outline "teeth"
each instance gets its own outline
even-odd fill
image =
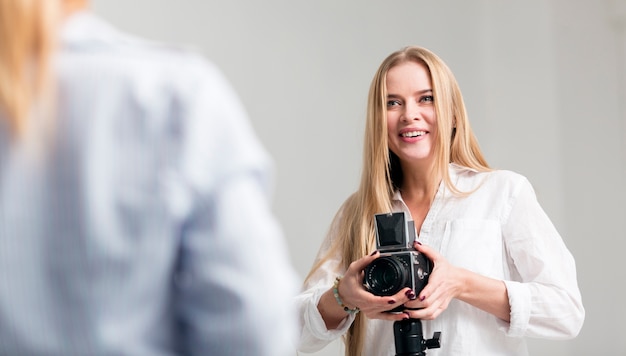
[[[406,132],[400,135],[403,137],[416,137],[421,136],[425,134],[425,131],[408,131],[410,132]]]

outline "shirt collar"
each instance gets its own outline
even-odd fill
[[[449,174],[452,182],[456,182],[458,176],[464,172],[470,171],[471,172],[478,172],[476,169],[459,165],[455,163],[450,163],[448,167],[449,167]],[[395,201],[404,203],[402,198],[401,193],[397,188],[392,197],[392,201]]]
[[[65,46],[72,46],[70,47],[89,45],[104,45],[112,43],[119,43],[125,39],[130,40],[130,36],[121,32],[89,11],[85,10],[76,12],[66,19],[62,26],[60,33],[61,43]]]

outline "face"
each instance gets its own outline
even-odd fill
[[[388,95],[387,100],[387,122],[389,149],[398,156],[403,166],[430,163],[433,159],[433,150],[437,129],[432,87],[430,77],[426,67],[420,63],[409,61],[400,64],[390,69],[387,74],[386,81]]]

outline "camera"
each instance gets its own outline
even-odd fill
[[[424,255],[414,249],[413,245],[416,235],[414,222],[408,219],[406,213],[401,212],[374,215],[376,236],[376,244],[381,256],[368,265],[364,271],[364,287],[373,294],[380,296],[391,296],[408,286],[417,294],[426,286],[432,267],[432,262]]]
[[[417,294],[427,285],[429,276],[433,267],[431,260],[413,248],[416,232],[414,222],[408,219],[408,215],[403,212],[374,215],[377,247],[381,255],[365,268],[363,285],[373,294],[380,296],[391,296],[408,286]],[[396,356],[425,356],[427,349],[439,348],[441,332],[435,332],[433,338],[426,341],[423,337],[422,324],[420,319],[410,318],[394,322],[394,340],[396,351]],[[404,306],[398,306],[388,312],[402,312]]]

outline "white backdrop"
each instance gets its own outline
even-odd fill
[[[389,53],[410,43],[425,46],[439,54],[456,74],[462,88],[472,122],[489,162],[495,167],[515,170],[529,177],[544,208],[548,212],[577,260],[580,286],[588,316],[580,336],[572,341],[531,341],[532,355],[626,355],[624,285],[626,270],[620,263],[626,243],[626,105],[626,6],[623,0],[480,0],[308,1],[286,0],[247,1],[171,0],[94,0],[94,10],[120,28],[155,40],[194,46],[223,70],[242,98],[259,136],[275,159],[277,170],[274,208],[284,228],[294,265],[304,278],[331,219],[339,205],[357,186],[360,174],[363,126],[367,89],[378,64]],[[341,355],[339,343],[335,343],[314,355]],[[241,248],[254,248],[252,235]]]

